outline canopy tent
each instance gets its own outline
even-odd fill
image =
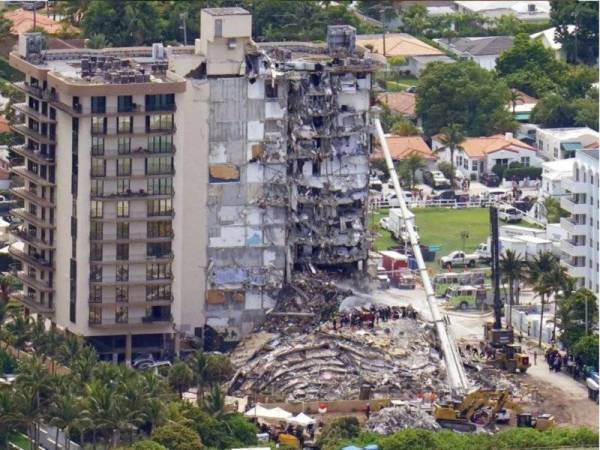
[[[305,427],[316,422],[315,419],[312,418],[302,412],[297,415],[288,419],[287,422],[294,425],[298,425],[304,427]]]
[[[270,409],[257,405],[244,413],[245,417],[254,417],[264,419],[285,420],[291,418],[292,414],[278,407]]]

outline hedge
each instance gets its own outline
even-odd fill
[[[531,180],[536,179],[541,179],[542,171],[542,167],[512,167],[506,168],[495,165],[492,170],[492,171],[501,178],[509,181],[515,179],[520,181],[526,178]]]

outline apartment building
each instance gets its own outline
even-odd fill
[[[566,193],[560,199],[561,207],[570,213],[569,217],[561,219],[560,225],[566,234],[567,239],[561,241],[561,249],[564,255],[563,261],[567,268],[570,275],[577,279],[579,286],[588,288],[597,294],[599,293],[599,254],[600,250],[599,235],[600,188],[599,179],[599,152],[597,148],[593,150],[580,150],[576,152],[573,164],[572,176],[562,180],[562,187]]]
[[[600,134],[596,131],[588,127],[567,127],[565,128],[537,128],[535,132],[537,146],[540,151],[540,155],[546,160],[550,161],[555,160],[573,158],[578,150],[589,148],[596,148],[600,139]]]
[[[164,48],[160,43],[149,47],[44,51],[40,33],[21,34],[17,51],[10,54],[10,64],[25,74],[26,81],[17,85],[26,95],[26,102],[15,106],[23,121],[12,128],[23,136],[24,144],[14,149],[19,160],[11,170],[22,181],[12,191],[24,204],[12,213],[24,222],[14,233],[19,240],[9,251],[22,264],[18,275],[25,287],[18,297],[31,312],[44,315],[59,327],[85,337],[103,356],[128,360],[136,351],[177,352],[181,337],[194,337],[222,345],[248,334],[274,304],[282,287],[292,282],[296,271],[316,266],[361,270],[367,257],[367,204],[371,73],[383,64],[380,58],[355,45],[355,29],[345,26],[328,27],[328,44],[291,43],[255,44],[251,37],[251,15],[242,8],[208,8],[201,11],[201,37],[191,46]]]

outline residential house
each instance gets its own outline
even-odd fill
[[[414,93],[404,92],[386,92],[378,95],[376,100],[381,104],[386,105],[392,113],[397,114],[412,120],[416,120],[416,96]]]
[[[518,97],[514,105],[509,101],[506,106],[507,109],[513,113],[514,119],[521,123],[528,123],[532,112],[539,100],[522,92],[515,89],[515,91]]]
[[[556,29],[557,28],[553,27],[530,35],[530,39],[537,39],[541,41],[544,47],[549,49],[553,51],[557,60],[566,60],[566,52],[562,48],[562,43],[556,39]],[[575,30],[575,25],[568,25],[568,32],[572,34]]]
[[[401,161],[413,154],[418,154],[423,158],[427,166],[427,168],[432,169],[437,161],[437,157],[421,136],[405,136],[387,135],[386,139],[391,156],[394,161]],[[371,160],[383,159],[383,153],[379,147],[374,147],[372,155],[370,157]]]
[[[474,180],[486,173],[490,173],[493,167],[498,164],[507,168],[512,162],[517,162],[527,166],[539,167],[542,162],[538,155],[537,149],[514,138],[512,132],[485,137],[466,138],[461,145],[462,151],[454,151],[455,166],[464,176]],[[450,162],[450,152],[444,145],[441,141],[442,134],[432,136],[432,150],[443,160]]]
[[[509,15],[514,16],[520,20],[533,22],[538,21],[546,21],[550,19],[550,1],[455,1],[458,13],[463,13],[467,12],[478,13],[489,19],[496,19],[503,16]]]
[[[445,55],[433,55],[429,56],[412,56],[408,57],[408,63],[409,71],[412,75],[419,76],[424,69],[432,62],[438,62],[451,63],[455,62],[453,59]]]
[[[568,237],[561,241],[561,249],[564,255],[563,262],[571,276],[575,278],[579,287],[586,287],[599,295],[599,276],[600,268],[599,263],[600,245],[599,228],[600,196],[599,150],[595,149],[583,149],[576,152],[570,177],[563,180],[562,185],[566,195],[560,197],[561,207],[570,213],[569,217],[561,218],[560,225]]]
[[[31,31],[34,27],[33,11],[29,11],[22,9],[4,11],[3,17],[11,21],[12,25],[10,29],[10,33],[16,35]],[[35,21],[36,28],[42,30],[46,33],[51,34],[55,34],[66,28],[69,32],[78,32],[78,29],[70,25],[66,25],[51,18],[45,15],[37,13]]]
[[[395,56],[399,56],[407,58],[413,56],[442,56],[445,54],[440,50],[406,33],[386,33],[384,38],[382,34],[356,35],[356,44],[371,49],[374,53],[378,53],[387,57]]]
[[[600,134],[596,131],[588,127],[570,127],[568,128],[538,128],[536,132],[536,144],[541,156],[547,160],[551,160],[573,158],[578,150],[584,149],[587,146],[596,146],[600,138]]]
[[[454,39],[442,38],[436,40],[441,46],[461,57],[466,58],[475,62],[481,67],[488,70],[495,69],[497,59],[502,52],[512,47],[513,41],[513,37],[509,36],[486,36],[482,37],[463,37]]]

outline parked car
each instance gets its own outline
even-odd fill
[[[498,218],[508,223],[517,222],[521,221],[524,215],[522,211],[512,206],[501,206],[498,210]]]
[[[441,203],[454,203],[456,200],[456,195],[455,191],[451,190],[442,190],[440,191],[434,191],[432,195],[431,197],[430,195],[430,200],[438,201]]]
[[[486,173],[482,175],[481,174],[480,181],[481,183],[489,187],[496,187],[500,185],[501,181],[499,177],[496,174],[492,173],[490,174]]]
[[[414,86],[410,86],[404,90],[406,91],[404,92],[411,93],[416,93],[416,86],[412,85]]]
[[[441,171],[423,171],[423,182],[428,185],[435,189],[439,189],[450,188],[450,181],[445,177]]]
[[[387,196],[383,197],[383,200],[388,203],[389,207],[399,207],[400,203],[397,197],[395,192],[390,192]],[[410,203],[413,201],[413,197],[412,192],[407,191],[403,191],[405,202]]]
[[[382,183],[380,179],[376,176],[371,175],[369,181],[369,189],[374,190],[380,192],[382,191]]]
[[[468,254],[462,251],[453,251],[448,255],[440,258],[440,265],[446,268],[450,268],[458,266],[465,266],[474,267],[480,258],[478,254]]]

